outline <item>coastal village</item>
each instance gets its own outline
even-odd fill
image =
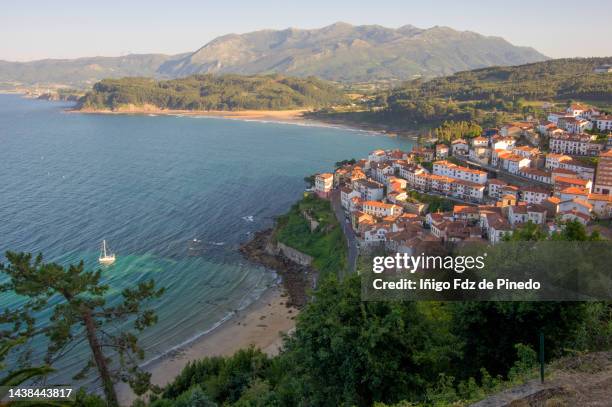
[[[540,122],[533,120],[508,123],[498,128],[486,129],[476,137],[455,139],[448,143],[433,141],[426,145],[416,146],[409,152],[397,150],[375,150],[361,160],[342,165],[332,173],[316,174],[314,191],[321,198],[339,201],[345,214],[345,222],[351,227],[360,250],[383,249],[396,252],[415,253],[433,245],[471,241],[495,244],[529,221],[551,234],[568,221],[577,221],[586,226],[608,221],[612,215],[612,118],[589,106],[572,104],[562,111],[548,113],[547,120]],[[432,198],[440,202],[451,202],[444,209],[431,207]]]

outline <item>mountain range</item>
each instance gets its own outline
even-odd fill
[[[175,55],[149,54],[134,54],[118,57],[96,57],[67,60],[49,59],[27,62],[0,61],[0,83],[27,85],[61,85],[79,87],[87,87],[101,79],[134,76],[165,78],[176,78],[198,73],[218,73],[255,74],[280,73],[297,77],[316,76],[328,80],[344,82],[399,81],[420,77],[431,77],[449,74],[459,71],[490,66],[515,65],[544,60],[548,58],[532,48],[515,46],[502,38],[437,26],[426,29],[408,25],[395,29],[374,25],[355,26],[345,23],[337,23],[318,29],[306,29],[262,30],[244,34],[230,34],[216,38],[194,52]]]

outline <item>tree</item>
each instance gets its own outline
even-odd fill
[[[544,332],[547,342],[547,358],[558,356],[565,346],[572,344],[575,336],[581,327],[586,315],[586,305],[581,303],[563,302],[457,302],[450,304],[454,334],[463,339],[465,356],[470,358],[470,363],[463,364],[458,374],[463,378],[478,375],[480,368],[483,367],[494,376],[500,374],[505,375],[515,360],[514,346],[521,343],[537,348],[539,331]]]
[[[106,327],[111,322],[122,322],[132,320],[135,331],[139,332],[155,323],[157,319],[154,310],[143,308],[143,303],[161,296],[164,289],[156,289],[153,280],[139,283],[135,288],[123,289],[121,301],[115,305],[108,304],[105,295],[110,287],[101,283],[101,270],[93,271],[85,271],[83,262],[65,268],[57,263],[45,263],[41,254],[33,259],[30,253],[17,253],[8,251],[6,255],[9,264],[0,264],[0,271],[9,277],[9,282],[2,286],[3,291],[12,291],[27,298],[26,309],[41,309],[46,306],[54,307],[48,326],[43,333],[50,339],[46,360],[49,362],[64,355],[69,345],[85,336],[93,357],[76,377],[84,377],[90,368],[96,367],[98,376],[102,383],[108,406],[118,406],[114,383],[118,381],[128,382],[138,396],[145,393],[149,387],[150,374],[139,369],[138,361],[144,359],[144,351],[139,347],[136,334],[132,331],[111,331]],[[118,355],[118,363],[112,363],[112,355]],[[26,333],[31,336],[35,333],[30,330]]]
[[[430,382],[437,377],[437,372],[448,368],[451,358],[456,355],[456,343],[442,321],[425,314],[415,302],[370,302],[361,300],[361,281],[359,276],[353,275],[340,282],[330,278],[325,280],[316,291],[315,298],[299,316],[295,333],[285,341],[286,350],[281,356],[284,368],[278,380],[282,383],[279,394],[292,394],[296,399],[283,401],[282,405],[346,405],[369,406],[375,401],[391,402],[418,397]]]
[[[534,223],[530,219],[525,225],[521,227],[516,229],[512,234],[508,234],[504,235],[503,240],[506,241],[540,241],[545,239],[547,235],[543,228],[538,225]]]
[[[346,159],[335,163],[335,166],[337,169],[343,167],[347,165],[352,165],[356,163],[356,159],[354,158],[350,159]]]
[[[570,346],[576,338],[579,332],[584,329],[590,306],[586,303],[566,302],[462,302],[452,304],[453,332],[464,340],[466,354],[471,356],[475,362],[464,372],[467,376],[477,374],[478,367],[484,367],[493,374],[505,374],[513,362],[513,348],[517,343],[529,344],[536,348],[539,331],[544,332],[547,338],[547,357],[557,356],[564,346]],[[589,235],[583,225],[575,220],[563,223],[561,231],[554,234],[550,239],[564,241],[599,241],[599,235],[595,233]],[[516,230],[513,235],[504,239],[511,242],[549,240],[548,235],[538,226],[529,221],[525,226]],[[489,252],[490,259],[495,249],[505,252],[508,248],[506,245],[492,248]],[[496,268],[501,267],[496,263]]]
[[[562,228],[560,232],[557,232],[552,235],[552,240],[579,241],[600,241],[601,239],[600,235],[598,231],[594,231],[589,234],[583,224],[575,220],[573,221],[568,221],[561,224]]]

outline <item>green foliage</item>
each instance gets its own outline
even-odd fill
[[[350,159],[346,159],[335,163],[335,167],[338,168],[340,168],[346,165],[352,165],[356,163],[356,159],[354,158]]]
[[[107,407],[108,405],[105,400],[95,394],[91,394],[87,393],[85,389],[81,388],[76,393],[74,405],[76,407]]]
[[[27,328],[22,335],[29,339],[38,334],[44,334],[49,342],[46,358],[47,363],[51,364],[56,357],[61,357],[69,346],[75,342],[86,339],[92,353],[92,357],[77,376],[84,377],[88,370],[95,366],[103,384],[107,403],[112,406],[117,404],[113,382],[118,379],[129,383],[138,396],[148,390],[150,374],[141,370],[137,364],[144,358],[144,351],[139,347],[136,333],[128,330],[115,332],[103,330],[106,325],[132,319],[134,323],[134,331],[139,332],[156,322],[156,317],[153,311],[142,307],[143,302],[162,296],[163,289],[156,289],[153,281],[140,282],[135,288],[128,288],[122,291],[122,301],[116,305],[107,305],[105,296],[109,287],[101,282],[101,270],[86,271],[83,262],[65,267],[55,263],[45,263],[41,254],[33,259],[31,254],[7,252],[8,264],[0,264],[0,272],[8,276],[8,282],[1,286],[1,291],[11,291],[26,298],[22,313],[26,315],[30,312],[50,307],[52,311],[47,328],[37,333]],[[118,366],[109,367],[111,354],[117,356]]]
[[[561,230],[553,233],[550,237],[551,240],[558,241],[601,241],[602,239],[598,231],[594,231],[589,234],[583,224],[575,220],[559,223]],[[512,235],[505,235],[503,238],[504,241],[542,241],[548,239],[548,233],[540,226],[529,220],[526,224],[516,229]]]
[[[523,376],[532,370],[537,363],[537,354],[531,346],[525,345],[521,343],[515,344],[517,359],[512,367],[508,373],[508,377],[510,380],[514,380]]]
[[[516,66],[485,68],[461,72],[445,77],[435,78],[426,82],[412,81],[393,91],[388,99],[394,104],[406,100],[418,100],[422,98],[440,98],[458,101],[481,101],[477,106],[483,108],[505,110],[516,110],[522,108],[524,100],[578,99],[609,100],[612,89],[612,78],[608,75],[597,74],[592,71],[598,65],[612,62],[612,57],[590,58],[558,59]],[[503,104],[512,103],[512,106]]]
[[[428,388],[426,392],[426,399],[428,403],[434,406],[448,405],[457,399],[457,392],[454,383],[454,377],[448,376],[444,373],[440,373],[435,386]]]
[[[424,203],[428,205],[427,211],[431,213],[444,212],[452,211],[454,206],[454,202],[450,200],[440,197],[432,195],[420,193],[418,191],[410,190],[408,193],[410,199],[419,202]]]
[[[434,133],[439,141],[449,143],[455,139],[464,138],[472,138],[478,136],[482,133],[482,127],[473,122],[460,121],[460,122],[445,121],[443,124],[435,129]]]
[[[507,374],[508,369],[513,365],[515,344],[520,343],[536,347],[539,333],[543,331],[546,337],[548,358],[559,356],[565,348],[571,345],[585,318],[587,305],[583,303],[559,302],[458,302],[450,304],[453,328],[453,332],[462,339],[465,345],[464,352],[472,359],[470,363],[463,366],[462,378],[475,376],[481,367],[494,374]]]
[[[545,112],[527,101],[557,101],[570,99],[587,100],[591,103],[605,105],[612,99],[612,75],[596,74],[592,70],[599,65],[612,63],[612,57],[595,58],[558,59],[517,66],[499,66],[466,71],[425,81],[421,79],[409,81],[391,90],[380,91],[371,97],[376,102],[363,107],[371,110],[364,112],[336,112],[332,110],[318,114],[323,118],[334,118],[349,122],[377,124],[398,129],[414,129],[420,126],[437,126],[446,121],[465,122],[474,122],[487,127],[495,127],[514,118],[522,118],[528,115],[544,118]]]
[[[314,175],[312,175],[305,177],[304,176],[304,181],[308,186],[309,187],[314,187],[315,183],[316,175],[312,174]]]
[[[601,241],[602,239],[598,231],[594,231],[589,234],[583,224],[579,222],[574,220],[561,223],[562,228],[560,232],[555,232],[551,237],[552,240],[561,241]]]
[[[612,302],[596,302],[588,305],[585,310],[584,321],[577,333],[571,350],[591,351],[612,349]]]
[[[175,407],[217,407],[217,404],[211,401],[201,388],[198,386],[194,386],[189,390],[180,395],[174,402],[172,405]]]
[[[272,407],[280,405],[277,397],[271,388],[270,384],[266,381],[259,379],[255,379],[243,393],[239,400],[234,405],[234,407]]]
[[[278,218],[274,237],[279,241],[313,257],[313,265],[316,269],[325,274],[336,274],[346,267],[347,248],[343,232],[334,214],[329,201],[321,199],[313,194],[308,194],[299,202],[292,207],[288,213]],[[320,224],[315,230],[311,231],[309,221],[305,218],[304,212]]]
[[[288,339],[286,357],[298,376],[302,403],[306,405],[371,405],[375,400],[391,402],[418,397],[439,371],[447,369],[456,349],[454,341],[434,314],[425,315],[416,303],[382,302],[361,302],[360,277],[353,275],[341,283],[331,280],[326,281],[317,289],[316,298],[299,316],[295,334]]]
[[[218,76],[208,75],[195,75],[185,78],[161,81],[143,78],[105,79],[95,84],[92,91],[88,92],[80,101],[80,107],[87,109],[118,109],[126,105],[140,106],[150,104],[162,109],[193,110],[279,110],[303,108],[316,108],[348,102],[341,90],[333,84],[311,77],[300,79],[277,75],[257,76],[222,75]]]
[[[541,241],[547,238],[548,234],[540,225],[536,224],[529,220],[526,224],[514,230],[512,234],[507,234],[503,236],[502,241]]]
[[[211,400],[220,404],[237,402],[241,397],[245,397],[244,403],[249,396],[244,396],[244,392],[249,392],[255,400],[255,395],[262,392],[254,388],[256,379],[264,379],[265,374],[271,363],[269,358],[261,351],[250,348],[241,350],[229,358],[216,357],[203,359],[195,362],[189,363],[175,380],[166,387],[162,394],[162,399],[178,399],[181,395],[198,385],[198,391],[204,390]],[[256,387],[261,391],[261,384]]]
[[[331,278],[323,281],[315,293],[315,298],[299,315],[294,334],[286,339],[284,351],[273,359],[251,349],[227,358],[209,358],[190,364],[162,393],[162,399],[153,402],[151,406],[162,407],[173,406],[194,388],[200,389],[211,401],[228,406],[369,406],[424,407],[465,405],[532,377],[539,328],[545,331],[548,357],[559,355],[567,345],[583,350],[583,338],[601,337],[603,325],[610,332],[610,307],[602,304],[550,303],[514,303],[362,302],[360,279],[355,274],[340,282]],[[603,349],[611,343],[588,342],[596,347],[590,349]]]

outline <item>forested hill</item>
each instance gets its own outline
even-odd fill
[[[545,117],[543,101],[564,104],[571,100],[593,104],[607,111],[612,105],[612,73],[595,73],[594,69],[600,65],[612,64],[612,57],[592,58],[559,59],[510,67],[492,67],[460,72],[444,77],[427,80],[412,80],[389,90],[382,90],[368,96],[368,101],[349,109],[328,109],[315,113],[318,119],[349,124],[356,123],[398,131],[411,130],[439,125],[446,120],[465,121],[475,121],[482,125],[495,127],[513,118],[532,116],[540,118]]]
[[[407,82],[393,91],[390,96],[391,100],[425,98],[452,98],[458,100],[486,100],[494,98],[510,99],[514,98],[537,99],[550,99],[581,98],[593,100],[609,100],[612,95],[612,75],[595,73],[594,69],[598,66],[612,63],[612,56],[603,58],[587,58],[559,59],[516,66],[500,67],[492,67],[460,72],[444,77],[437,78],[427,81],[416,80]]]
[[[130,105],[140,106],[151,105],[161,109],[194,110],[281,110],[305,108],[318,108],[347,103],[344,93],[335,85],[313,77],[303,78],[294,78],[277,75],[255,76],[224,75],[216,76],[206,74],[171,80],[157,80],[141,78],[106,79],[95,84],[92,91],[88,92],[79,102],[79,109],[119,109],[123,106]]]

